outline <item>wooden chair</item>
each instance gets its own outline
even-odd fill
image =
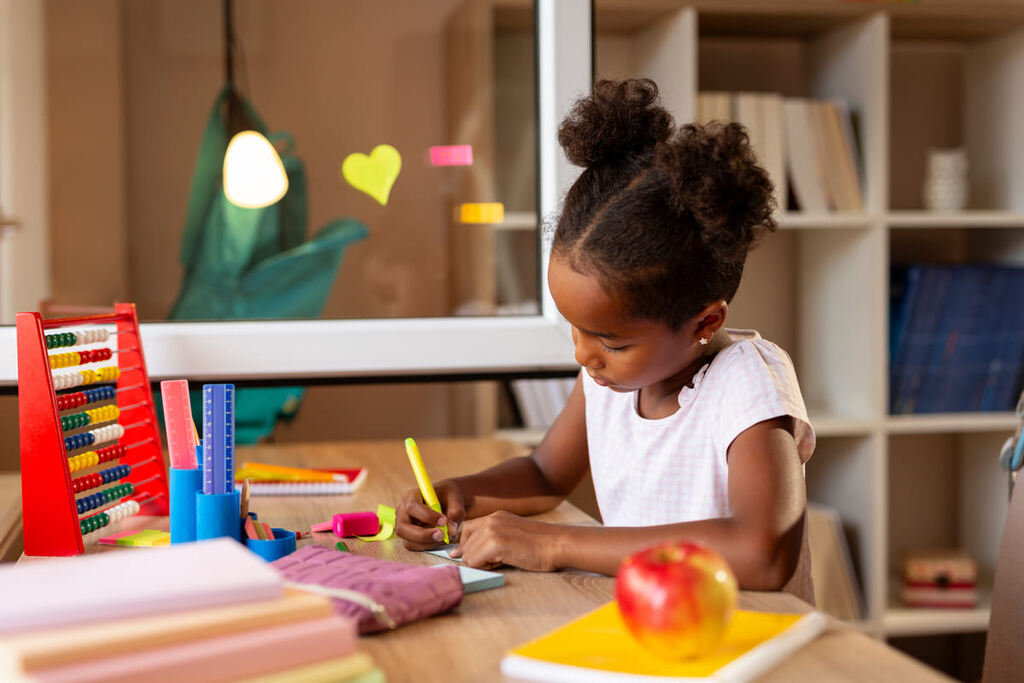
[[[987,683],[999,683],[1024,680],[1024,486],[1018,485],[1015,489],[1010,503],[997,562],[989,627],[987,639],[982,682]]]

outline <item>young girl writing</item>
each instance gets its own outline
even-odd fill
[[[804,525],[805,489],[802,467],[813,451],[814,439],[790,357],[754,332],[725,329],[728,306],[739,285],[746,254],[762,233],[774,229],[771,182],[754,157],[744,130],[736,124],[674,127],[670,114],[658,103],[656,85],[650,80],[598,81],[591,96],[578,101],[558,132],[568,159],[585,169],[567,194],[553,241],[547,281],[554,301],[571,326],[580,373],[567,404],[532,455],[510,460],[477,474],[438,482],[436,489],[445,514],[438,514],[423,504],[418,490],[409,490],[397,510],[397,530],[410,550],[438,546],[445,524],[457,546],[451,553],[475,568],[507,564],[539,572],[572,567],[612,575],[626,555],[656,542],[685,539],[711,546],[727,560],[744,589],[786,589],[812,600]],[[555,526],[525,517],[555,508],[591,470],[604,527]]]

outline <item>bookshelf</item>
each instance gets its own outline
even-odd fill
[[[666,102],[680,121],[693,119],[699,91],[774,92],[788,97],[841,98],[857,113],[864,212],[810,214],[784,208],[779,215],[780,230],[749,257],[744,281],[730,311],[730,325],[757,329],[792,353],[819,442],[806,471],[810,498],[836,509],[843,519],[867,612],[853,625],[880,638],[978,632],[988,628],[988,598],[973,610],[906,609],[898,601],[900,553],[918,545],[964,545],[978,560],[984,576],[993,570],[1006,509],[1006,482],[997,465],[998,447],[1016,424],[1012,413],[888,415],[888,316],[889,264],[906,260],[952,262],[979,261],[1024,264],[1024,194],[1010,190],[1024,184],[1024,40],[1024,6],[1008,2],[911,4],[844,3],[813,0],[756,3],[735,1],[597,0],[595,4],[595,73],[598,78],[651,77],[659,83]],[[937,214],[924,209],[921,190],[927,149],[965,145],[970,162],[970,203],[964,211]]]

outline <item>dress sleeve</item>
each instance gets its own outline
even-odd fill
[[[730,445],[740,433],[760,422],[783,416],[794,417],[794,434],[801,463],[806,463],[814,450],[815,436],[809,420],[791,359],[786,352],[772,342],[758,339],[737,342],[717,374],[715,383],[721,390],[715,439],[721,453],[726,454]]]

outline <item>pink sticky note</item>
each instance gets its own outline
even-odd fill
[[[333,529],[335,534],[340,537],[355,536],[368,536],[377,534],[380,530],[380,520],[375,512],[366,511],[359,512],[336,514],[333,518]]]
[[[103,537],[98,540],[98,544],[109,545],[117,545],[118,538],[119,539],[137,534],[138,530],[127,530]]]
[[[473,161],[472,145],[454,145],[452,146],[433,146],[429,149],[431,164],[435,166],[467,166],[472,165]]]

